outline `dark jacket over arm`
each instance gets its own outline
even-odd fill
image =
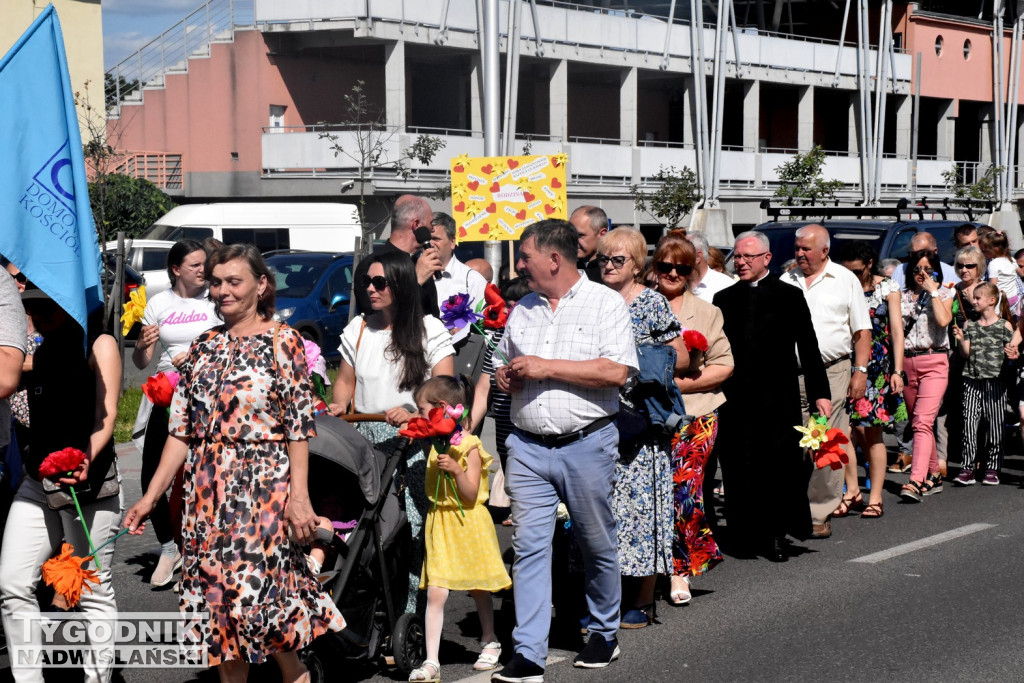
[[[370,263],[370,258],[364,258],[357,265],[353,276],[356,283],[355,293],[357,314],[372,311],[366,290],[358,286],[361,277],[367,274]],[[433,279],[429,279],[420,288],[422,305],[425,314],[440,317],[436,289]],[[373,251],[373,255],[390,252],[406,253],[389,242],[385,242]],[[409,257],[415,262],[418,254]]]

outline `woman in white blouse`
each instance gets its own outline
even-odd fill
[[[412,258],[403,253],[387,252],[369,257],[371,262],[363,281],[355,284],[367,292],[373,312],[354,318],[342,333],[340,349],[342,360],[333,391],[332,413],[339,416],[347,412],[350,402],[355,413],[385,415],[385,421],[356,423],[356,428],[379,449],[391,453],[401,441],[397,430],[417,413],[413,391],[429,377],[454,374],[454,353],[450,334],[440,320],[423,312]],[[406,510],[414,537],[410,569],[410,592],[407,610],[415,609],[422,557],[422,528],[428,504],[425,489],[426,460],[421,449],[408,453],[405,480]]]

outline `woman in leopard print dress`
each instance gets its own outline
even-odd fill
[[[210,613],[202,634],[210,665],[217,665],[223,681],[245,681],[250,663],[258,663],[273,655],[286,683],[308,677],[296,653],[320,634],[343,629],[344,619],[308,569],[300,546],[314,535],[317,523],[307,493],[308,438],[315,435],[312,397],[307,378],[303,342],[296,330],[273,323],[274,280],[256,249],[250,245],[233,245],[213,255],[207,265],[211,296],[226,324],[199,335],[189,350],[171,408],[170,433],[159,467],[143,499],[127,513],[124,524],[138,533],[157,496],[167,489],[181,463],[185,464],[181,606],[185,614]]]

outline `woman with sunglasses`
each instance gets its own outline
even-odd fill
[[[621,628],[643,628],[652,620],[656,574],[671,575],[673,562],[673,492],[669,437],[642,439],[629,443],[619,442],[620,458],[616,465],[616,483],[613,491],[612,508],[617,525],[619,567],[623,579]],[[689,355],[681,336],[681,328],[663,295],[641,285],[641,279],[647,248],[645,237],[637,230],[621,227],[605,234],[599,241],[596,260],[604,284],[620,294],[629,308],[635,344],[667,344],[675,348],[677,356],[676,373],[681,376],[689,366]]]
[[[691,358],[689,373],[675,381],[683,395],[687,412],[695,418],[680,434],[673,447],[675,529],[670,600],[675,605],[685,604],[691,599],[690,578],[706,573],[723,559],[705,516],[703,492],[704,469],[717,437],[718,423],[717,410],[726,401],[720,385],[733,374],[734,364],[731,346],[723,330],[723,317],[720,309],[696,297],[689,289],[690,277],[696,257],[694,246],[682,235],[670,233],[658,242],[651,265],[658,278],[658,291],[665,296],[673,313],[684,330],[693,329],[704,335],[708,344],[708,351]]]
[[[882,499],[887,453],[883,438],[883,429],[906,419],[906,408],[902,397],[903,383],[903,324],[900,303],[900,287],[892,280],[877,273],[877,254],[872,246],[865,241],[855,240],[842,245],[836,260],[856,275],[862,287],[872,323],[872,346],[868,364],[865,396],[855,401],[848,398],[846,408],[850,417],[853,441],[860,446],[868,461],[866,467],[871,484],[867,505],[861,512],[861,517],[871,519],[884,516]],[[864,503],[857,474],[857,463],[852,459],[845,469],[846,492],[832,517],[845,517],[854,506],[860,506]]]
[[[341,416],[352,404],[352,412],[384,415],[384,421],[355,423],[356,428],[382,451],[392,453],[402,440],[397,431],[418,412],[412,392],[433,375],[454,375],[454,350],[449,332],[438,318],[424,314],[414,264],[407,254],[400,252],[383,252],[369,257],[370,266],[355,286],[366,292],[371,310],[353,319],[342,333],[340,350],[342,361],[333,391],[332,413]],[[421,448],[408,453],[405,493],[407,514],[413,531],[407,611],[416,609],[423,549],[422,530],[428,503],[425,491],[426,460]]]
[[[941,286],[941,265],[937,254],[928,249],[911,252],[907,265],[907,289],[901,294],[901,309],[904,327],[904,369],[906,374],[904,396],[914,435],[913,455],[910,481],[902,487],[900,495],[910,502],[921,502],[926,495],[942,492],[942,481],[933,428],[947,384],[949,369],[948,355],[950,344],[947,328],[952,320],[951,306],[953,295],[952,290]]]

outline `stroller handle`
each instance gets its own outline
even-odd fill
[[[350,413],[349,413],[338,416],[342,419],[349,423],[364,422],[368,422],[372,421],[377,422],[386,422],[387,419],[385,414],[372,414]]]

